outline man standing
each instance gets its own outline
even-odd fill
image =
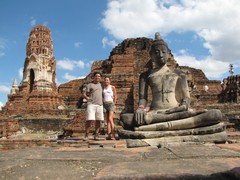
[[[103,109],[102,90],[102,86],[100,82],[101,80],[101,75],[99,72],[95,72],[94,74],[94,78],[93,82],[89,83],[83,90],[83,94],[82,92],[83,98],[85,98],[87,101],[87,106],[85,130],[85,140],[89,139],[88,138],[89,133],[92,120],[93,121],[95,121],[95,133],[94,137],[95,141],[98,137],[100,128],[101,121],[104,121]]]

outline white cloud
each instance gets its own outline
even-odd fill
[[[61,82],[59,82],[57,76],[55,80],[57,81],[55,81],[57,85],[57,86],[61,84]]]
[[[69,74],[70,73],[65,73],[63,77],[65,79],[69,81],[75,79],[77,79],[77,77]]]
[[[79,60],[80,61],[75,61],[75,63],[77,66],[78,67],[81,69],[84,69],[84,65],[85,63],[83,61]]]
[[[7,96],[10,92],[10,90],[11,88],[5,85],[0,85],[0,93],[2,97],[7,97]],[[0,109],[1,111],[3,104],[4,106],[3,99],[1,99],[0,104]]]
[[[3,104],[0,100],[0,110],[2,110]]]
[[[80,42],[75,42],[74,45],[75,48],[79,48],[82,43]]]
[[[115,40],[110,40],[106,37],[105,36],[102,40],[103,49],[104,48],[107,46],[113,47],[112,48],[116,46],[117,44]]]
[[[42,23],[44,24],[43,25],[47,26],[48,24],[48,22],[46,21]]]
[[[186,49],[180,49],[179,52],[179,54],[184,55],[184,54],[188,54],[188,50]]]
[[[5,52],[4,51],[7,45],[7,40],[3,38],[0,38],[0,57],[5,55]]]
[[[220,78],[229,68],[229,63],[224,62],[215,60],[210,57],[207,57],[203,59],[199,60],[192,56],[188,55],[181,55],[179,56],[174,56],[176,60],[180,66],[187,66],[203,70],[206,76],[210,78]]]
[[[22,80],[23,78],[23,67],[21,67],[18,71],[19,79]]]
[[[81,60],[71,60],[67,58],[62,59],[64,60],[58,60],[57,62],[57,66],[61,69],[68,70],[72,70],[77,67],[81,69],[84,69],[85,63]]]
[[[0,92],[5,92],[3,93],[7,92],[10,92],[10,88],[4,85],[0,85]]]
[[[65,60],[58,60],[57,62],[57,66],[62,69],[69,70],[73,70],[74,69],[74,65],[73,61],[72,61],[68,59],[63,59]]]
[[[200,33],[202,29],[216,30],[222,32],[229,28],[233,30],[236,28],[239,30],[238,26],[240,22],[237,22],[240,16],[239,9],[240,5],[240,1],[236,0],[231,0],[227,1],[223,0],[210,0],[212,1],[204,0],[199,1],[193,0],[180,0],[178,4],[176,1],[144,0],[113,0],[108,2],[108,7],[104,14],[104,17],[101,22],[105,29],[116,38],[123,39],[130,37],[143,36],[152,36],[155,32],[160,30],[162,35],[163,34],[173,31],[181,32],[186,31],[195,31]],[[233,27],[229,27],[230,24]]]
[[[146,36],[152,33],[153,30],[156,31],[158,25],[156,24],[161,23],[160,13],[159,15],[156,1],[152,0],[130,0],[132,1],[126,0],[120,0],[122,1],[112,0],[114,1],[109,1],[108,5],[108,9],[104,12],[104,19],[102,19],[101,23],[109,33],[118,39],[123,39],[131,37],[142,36]]]
[[[37,25],[36,24],[36,19],[33,17],[31,17],[30,25],[33,26]]]
[[[195,0],[133,0],[112,0],[108,2],[107,10],[104,13],[104,17],[101,21],[101,25],[115,38],[121,40],[131,37],[131,38],[138,37],[153,37],[156,32],[160,32],[163,37],[171,32],[175,32],[179,33],[184,32],[193,32],[201,38],[204,47],[208,49],[209,53],[207,58],[199,61],[204,64],[207,62],[211,64],[214,64],[218,71],[227,69],[220,66],[232,63],[238,67],[240,63],[240,53],[239,49],[240,45],[240,38],[236,38],[240,32],[240,1],[238,0],[203,0],[199,1]],[[204,69],[206,74],[214,76],[217,74],[211,72],[211,66],[207,65]],[[193,57],[196,64],[199,60]],[[182,59],[178,57],[179,60]]]
[[[85,65],[87,68],[91,68],[93,62],[88,62],[90,63],[86,63]]]
[[[82,79],[86,77],[84,76],[79,76],[79,77],[68,74],[70,73],[65,73],[63,77],[65,79],[69,81],[77,79]]]

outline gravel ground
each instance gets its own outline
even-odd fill
[[[14,166],[8,169],[1,171],[1,176],[0,176],[2,180],[28,180],[39,179],[43,180],[48,179],[62,180],[67,178],[67,177],[72,180],[83,179],[93,179],[96,175],[103,167],[109,165],[106,163],[104,163],[100,161],[75,161],[69,160],[71,161],[55,160],[28,160],[23,163],[19,165]]]

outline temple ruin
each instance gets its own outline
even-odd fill
[[[77,132],[83,132],[85,119],[85,103],[81,96],[81,89],[85,83],[92,81],[92,73],[99,71],[106,75],[110,76],[112,83],[117,89],[118,99],[116,104],[117,108],[115,115],[115,120],[117,121],[121,113],[134,112],[137,106],[138,98],[139,75],[149,68],[149,52],[153,39],[144,37],[136,38],[130,38],[126,39],[115,47],[110,53],[109,57],[104,60],[97,60],[92,65],[91,72],[83,79],[77,79],[61,84],[57,88],[56,81],[56,61],[53,55],[53,47],[50,28],[40,25],[35,27],[31,30],[27,44],[26,57],[24,64],[23,79],[18,87],[16,80],[14,80],[7,102],[0,112],[0,118],[4,121],[10,116],[20,116],[23,120],[30,116],[34,119],[39,116],[41,117],[35,124],[31,121],[27,121],[30,129],[37,125],[39,129],[47,129],[54,128],[60,131],[63,127],[63,123],[53,123],[50,127],[48,122],[49,116],[54,117],[56,121],[61,122],[68,117],[69,123],[77,113],[78,120],[68,124],[65,129],[73,129]],[[215,108],[221,110],[225,116],[226,120],[233,119],[239,123],[240,112],[239,95],[240,97],[239,82],[239,75],[231,76],[224,79],[223,83],[218,80],[209,80],[201,70],[190,67],[179,66],[172,54],[167,63],[170,68],[179,68],[187,74],[191,98],[191,107],[197,109],[210,109]],[[26,126],[26,123],[22,123],[21,126]]]

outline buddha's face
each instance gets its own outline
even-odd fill
[[[152,62],[153,68],[156,68],[161,67],[166,64],[167,61],[169,57],[169,53],[168,49],[165,45],[161,44],[157,44],[152,47],[150,55],[151,55]]]

